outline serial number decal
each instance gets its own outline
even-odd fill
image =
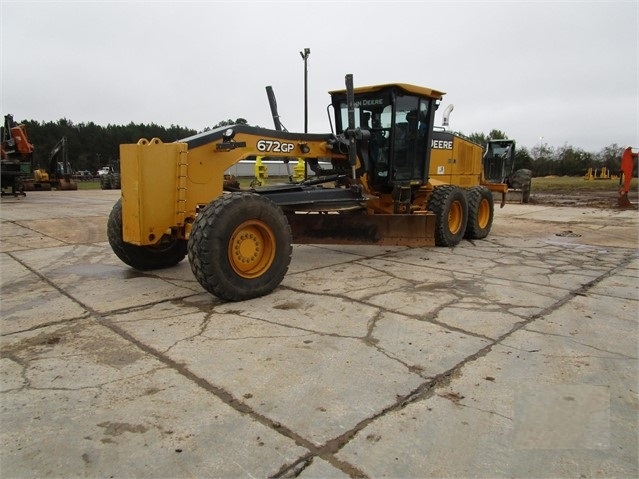
[[[259,139],[256,144],[258,151],[264,152],[288,153],[293,151],[296,146],[292,143],[287,143],[274,140]]]

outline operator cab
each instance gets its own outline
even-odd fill
[[[397,186],[418,186],[427,183],[431,143],[435,110],[444,93],[426,88],[405,84],[387,84],[387,85],[354,88],[354,116],[355,124],[350,127],[370,131],[370,137],[363,135],[364,139],[358,140],[358,156],[362,165],[359,175],[367,174],[369,182],[374,189],[387,192]],[[346,90],[330,92],[335,113],[336,133],[344,133],[349,127],[349,115]]]
[[[514,140],[502,139],[488,141],[483,159],[484,171],[484,179],[490,182],[506,182],[509,175],[514,171],[515,149],[515,144]]]

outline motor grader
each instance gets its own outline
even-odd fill
[[[193,274],[204,289],[223,300],[238,301],[269,294],[281,283],[290,263],[293,244],[358,244],[454,247],[464,238],[480,239],[489,234],[493,219],[493,190],[505,194],[508,185],[483,182],[482,147],[455,134],[453,149],[445,149],[446,159],[440,159],[438,178],[429,179],[430,154],[441,146],[434,139],[434,116],[444,92],[408,84],[388,84],[354,88],[352,75],[346,75],[345,89],[330,92],[331,134],[299,133],[240,125],[225,126],[167,144],[156,138],[120,146],[121,172],[121,197],[114,206],[108,221],[108,239],[115,254],[129,266],[143,271],[174,266],[188,256]],[[304,181],[246,189],[225,188],[224,173],[238,162],[253,155],[306,160],[307,174]],[[446,177],[447,169],[455,173]]]

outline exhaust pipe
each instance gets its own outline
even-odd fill
[[[275,129],[278,131],[282,131],[282,127],[280,119],[278,112],[277,104],[274,92],[272,86],[266,86],[267,97],[268,99],[274,123]]]
[[[449,126],[449,119],[450,115],[454,108],[454,104],[450,104],[445,110],[443,114],[442,125],[443,126]]]

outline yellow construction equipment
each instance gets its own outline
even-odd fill
[[[45,168],[38,167],[33,169],[33,178],[23,180],[23,183],[25,191],[49,191],[53,188],[60,190],[77,190],[78,186],[73,176],[70,162],[68,157],[67,142],[66,137],[63,137],[53,148],[50,153]]]
[[[257,156],[255,160],[254,171],[254,179],[251,183],[251,187],[260,186],[266,186],[266,180],[268,177],[268,169],[265,163],[263,163],[261,156]]]
[[[6,115],[2,135],[2,193],[6,187],[11,187],[13,195],[26,195],[24,191],[49,191],[53,188],[60,190],[77,190],[77,184],[73,176],[68,156],[66,136],[62,138],[51,151],[45,168],[38,167],[34,160],[34,147],[28,139],[25,125],[16,123],[11,115]]]
[[[485,152],[482,159],[483,163],[484,181],[496,183],[504,183],[508,185],[508,195],[512,201],[515,197],[519,203],[529,203],[532,187],[532,171],[528,169],[521,169],[515,170],[515,154],[516,144],[514,140],[506,139],[489,139],[487,143]]]
[[[299,133],[240,125],[226,126],[166,144],[154,138],[120,146],[122,197],[114,206],[108,221],[108,239],[116,255],[128,265],[143,270],[174,266],[188,256],[195,277],[205,290],[225,300],[243,300],[268,294],[280,284],[289,267],[293,243],[329,244],[333,243],[455,247],[463,238],[482,239],[490,233],[494,211],[492,192],[507,193],[508,184],[485,181],[482,165],[482,147],[456,134],[443,154],[434,153],[439,146],[433,133],[434,115],[445,92],[408,84],[387,84],[354,88],[352,75],[346,75],[346,89],[331,91],[331,133]],[[261,156],[306,161],[306,175],[303,181],[224,192],[224,172],[243,159]],[[431,157],[439,158],[437,179],[428,177]]]
[[[602,168],[597,168],[589,167],[588,170],[584,176],[584,180],[592,180],[613,179],[617,177],[614,175],[611,176],[610,171],[604,166],[600,167]]]

